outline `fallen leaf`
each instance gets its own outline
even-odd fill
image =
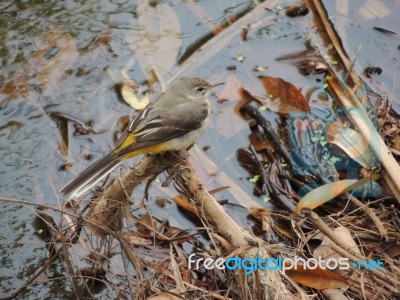
[[[240,101],[236,104],[234,109],[236,113],[240,113],[241,108],[252,102],[254,102],[261,106],[265,106],[265,102],[264,102],[260,99],[242,87],[241,86],[238,90],[238,92],[240,95]]]
[[[125,237],[127,240],[131,245],[142,246],[149,246],[153,244],[153,240],[139,237],[137,232],[130,231],[126,233],[125,232]]]
[[[333,182],[326,184],[315,189],[310,192],[303,197],[297,205],[294,214],[299,214],[303,208],[313,209],[323,204],[340,195],[363,185],[368,182],[372,180],[376,180],[380,177],[378,174],[374,174],[369,177],[358,180],[354,179],[350,180],[350,179]]]
[[[291,231],[290,229],[282,227],[282,226],[276,224],[274,227],[274,230],[282,236],[284,236],[291,240],[295,238],[295,237]]]
[[[172,269],[176,288],[180,291],[184,291],[186,290],[183,281],[179,267],[175,259],[172,246],[171,248],[170,246],[170,265]]]
[[[372,150],[370,149],[368,141],[355,130],[345,126],[339,122],[329,123],[326,129],[326,133],[328,142],[337,146],[342,150],[351,158],[357,162],[364,167],[368,167],[374,164],[374,156]]]
[[[396,136],[393,140],[393,147],[395,150],[400,151],[400,136]]]
[[[387,255],[392,258],[394,258],[398,256],[400,256],[400,245],[394,245],[388,250],[387,251]]]
[[[316,269],[312,270],[307,267],[304,271],[304,266],[301,264],[297,264],[297,270],[293,269],[287,270],[285,272],[292,280],[296,282],[312,288],[319,289],[323,289],[342,288],[350,286],[345,278],[331,271],[317,267]]]
[[[198,217],[201,217],[202,215],[201,211],[198,207],[191,203],[189,201],[187,198],[181,195],[178,195],[174,197],[174,199],[175,203],[182,209]]]
[[[331,246],[334,244],[331,239],[324,235],[320,246],[313,251],[313,257],[317,259],[320,257],[323,259],[333,258],[334,259],[339,259],[343,257],[343,256],[334,251]],[[334,229],[333,228],[333,232],[353,251],[360,254],[360,251],[350,232],[346,227],[341,226]]]
[[[308,102],[298,89],[290,83],[282,79],[268,76],[260,76],[259,78],[268,94],[269,102],[268,108],[282,114],[288,114],[300,111],[310,111],[310,108]]]
[[[120,99],[127,103],[128,105],[137,110],[143,110],[150,102],[149,94],[147,93],[141,94],[143,95],[137,95],[139,94],[138,90],[139,88],[137,84],[132,80],[125,80],[115,85],[116,90],[118,95]]]
[[[218,235],[214,233],[210,232],[210,235],[214,238],[218,240],[224,247],[228,253],[232,252],[233,250],[232,245],[225,239],[219,235]]]
[[[149,215],[142,215],[137,219],[138,223],[137,225],[138,231],[138,232],[142,233],[142,232],[146,233],[150,232],[152,233],[157,232],[161,225],[159,221],[153,217]]]
[[[175,227],[168,227],[164,233],[162,234],[165,236],[169,238],[175,238],[179,236],[187,236],[187,232],[179,228]]]

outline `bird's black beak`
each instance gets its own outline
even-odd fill
[[[219,83],[211,85],[210,90],[218,86],[225,84],[224,82],[220,83]]]

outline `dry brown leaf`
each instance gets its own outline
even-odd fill
[[[239,88],[238,92],[241,96],[240,101],[235,105],[235,109],[234,107],[236,113],[240,113],[241,108],[245,106],[253,101],[257,103],[257,104],[261,106],[266,104],[263,101],[257,97],[242,87],[240,88]]]
[[[211,232],[212,237],[217,239],[224,247],[228,253],[231,253],[233,250],[232,245],[222,237],[219,235],[215,234]]]
[[[181,291],[185,291],[186,289],[184,284],[183,281],[179,267],[175,259],[173,251],[173,249],[171,246],[170,251],[170,265],[173,271],[173,275],[177,289],[177,290]]]
[[[398,256],[400,256],[400,245],[394,245],[394,246],[390,248],[387,252],[387,255],[392,258],[394,258]]]
[[[189,200],[185,197],[181,195],[178,195],[174,197],[174,199],[175,203],[182,209],[183,209],[196,216],[201,217],[202,215],[201,211],[193,204],[189,202]]]
[[[290,239],[290,240],[294,239],[294,236],[291,230],[283,227],[279,225],[275,224],[274,229],[275,231],[283,236],[284,236]]]
[[[309,111],[310,109],[307,101],[300,91],[290,83],[285,81],[280,78],[266,77],[268,78],[263,77],[262,80],[264,86],[272,103],[269,107],[270,109],[275,110],[279,113],[284,114],[288,114],[293,112],[302,111]]]
[[[358,246],[354,240],[349,229],[348,229],[345,227],[341,226],[334,229],[333,230],[334,233],[351,248],[353,252],[358,253],[360,253]]]
[[[151,231],[151,232],[155,231],[157,232],[160,225],[158,220],[149,215],[145,215],[141,216],[137,219],[138,221],[137,227],[139,232],[147,232]]]
[[[144,246],[149,246],[153,244],[153,241],[151,240],[139,237],[137,232],[130,231],[125,234],[125,236],[126,238],[131,245]]]
[[[295,112],[304,111],[311,111],[307,100],[296,87],[282,79],[268,76],[260,76],[259,78],[267,92],[269,100],[270,99],[268,107],[272,110],[282,114],[287,114]]]
[[[178,236],[182,236],[187,235],[187,232],[179,228],[175,227],[168,227],[164,233],[162,234],[165,236],[169,238],[174,238]]]
[[[331,245],[335,244],[326,236],[324,236],[322,240],[322,242],[320,246],[314,250],[313,255],[313,257],[317,259],[319,256],[323,259],[333,258],[337,259],[342,258],[342,255],[340,255],[332,249]],[[337,236],[355,252],[360,254],[360,252],[357,245],[351,235],[351,232],[345,227],[341,226],[334,229],[333,230]]]
[[[393,141],[393,146],[392,146],[395,150],[400,151],[400,136],[396,136],[393,140],[392,143]]]
[[[294,281],[303,285],[317,289],[326,289],[341,288],[348,287],[349,285],[348,281],[343,277],[337,274],[325,269],[325,270],[318,267],[313,270],[306,268],[304,271],[304,266],[301,264],[297,264],[297,270],[292,269],[290,270],[286,270],[285,273]]]

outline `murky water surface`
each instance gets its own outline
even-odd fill
[[[193,61],[188,65],[177,66],[176,60],[183,60],[211,33],[217,31],[219,25],[228,25],[230,17],[250,10],[254,5],[251,1],[226,0],[180,1],[174,0],[163,3],[163,22],[158,24],[150,19],[154,16],[145,13],[147,1],[23,1],[18,0],[0,2],[0,196],[60,207],[63,200],[59,193],[60,188],[91,162],[88,158],[98,158],[113,146],[113,133],[117,129],[119,117],[132,113],[132,108],[119,100],[113,88],[116,82],[132,77],[139,84],[147,81],[149,62],[145,59],[146,51],[158,51],[156,45],[143,43],[156,35],[161,25],[166,52],[155,60],[160,66],[158,73],[167,82],[178,72],[180,76],[199,76],[217,82],[233,76],[243,85],[262,93],[257,78],[258,74],[281,77],[306,91],[320,85],[318,77],[305,78],[299,75],[296,67],[273,60],[278,56],[304,49],[304,43],[318,37],[311,27],[311,16],[289,19],[276,7],[269,11],[265,10],[252,21],[258,24],[245,42],[241,39],[239,30],[203,56],[208,57],[206,62]],[[385,8],[379,7],[381,18],[371,17],[360,9],[367,1],[351,1],[350,14],[337,3],[342,1],[325,1],[330,3],[327,8],[337,27],[339,34],[345,38],[357,71],[367,66],[380,66],[384,73],[377,79],[385,88],[388,95],[398,95],[400,41],[397,35],[383,33],[373,29],[374,26],[396,31],[400,28],[398,19],[399,7],[396,1],[382,1]],[[235,101],[217,103],[218,90],[213,96],[213,114],[210,128],[192,152],[192,161],[207,188],[212,189],[229,183],[221,179],[226,175],[245,193],[248,203],[262,203],[262,199],[252,195],[253,188],[245,172],[236,162],[236,149],[248,146],[248,124],[234,113]],[[31,207],[0,201],[0,293],[23,284],[43,261],[46,253],[40,231],[34,225],[35,213]],[[191,228],[194,224],[180,213],[171,199],[175,193],[173,189],[162,189],[160,183],[155,183],[150,194],[150,204],[154,216],[160,219],[169,217],[172,227]],[[33,286],[21,295],[19,299],[62,298],[71,295],[71,289],[63,280],[53,279],[50,284]],[[76,127],[78,123],[54,117],[54,112],[75,120],[92,133],[79,136]],[[63,276],[62,268],[55,263],[46,275],[50,278]],[[230,190],[217,194],[217,199],[227,199],[232,203],[237,203]],[[233,217],[247,215],[245,210],[229,208]],[[167,198],[167,205],[161,208],[154,204],[159,197]],[[137,190],[132,198],[142,201],[143,190]],[[275,126],[279,120],[273,113],[268,117]],[[65,163],[73,164],[70,171],[64,171]],[[256,66],[268,67],[260,72],[253,71]],[[211,147],[205,153],[201,150],[204,146]],[[153,24],[143,31],[146,22]],[[63,148],[63,142],[68,141],[67,149]],[[400,107],[395,96],[395,108]],[[138,209],[137,214],[146,212]]]

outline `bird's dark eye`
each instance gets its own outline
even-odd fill
[[[202,92],[206,89],[203,87],[197,87],[197,91]]]

